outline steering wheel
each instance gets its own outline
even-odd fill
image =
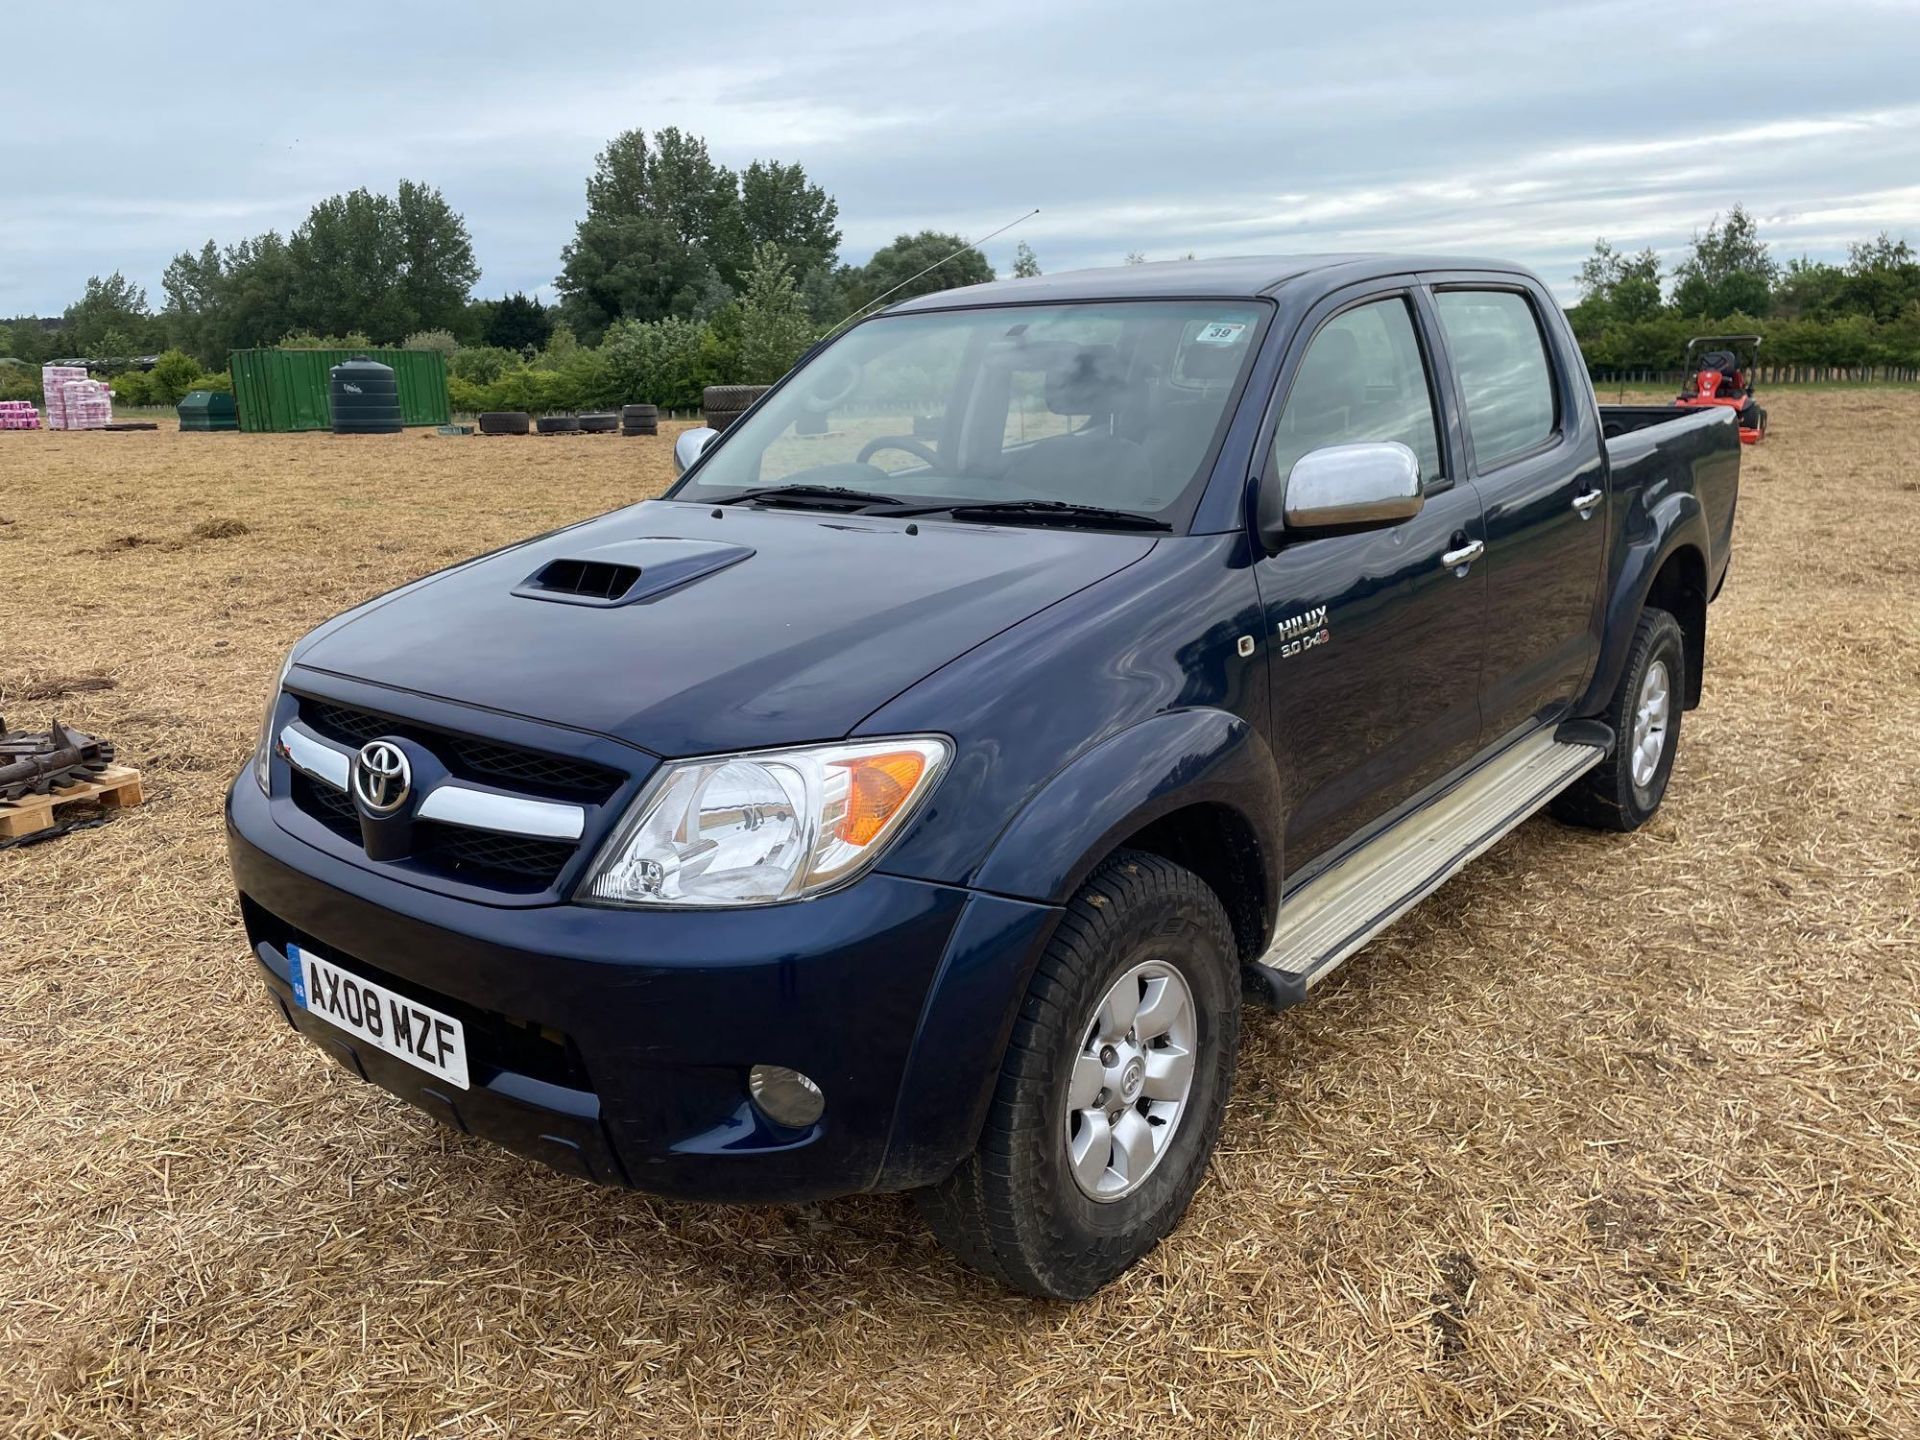
[[[914,456],[930,467],[937,468],[939,463],[937,456],[916,438],[905,435],[878,436],[863,446],[856,458],[856,463],[867,463],[875,453],[887,449],[899,449]]]

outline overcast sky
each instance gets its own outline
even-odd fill
[[[1778,255],[1843,258],[1846,242],[1887,228],[1920,244],[1920,0],[1519,3],[1497,0],[1131,4],[1024,0],[686,5],[465,3],[158,5],[90,2],[9,6],[5,43],[14,140],[0,193],[0,315],[63,310],[91,274],[122,270],[160,304],[160,271],[179,250],[297,225],[315,199],[360,185],[389,191],[402,176],[436,185],[468,220],[487,295],[536,288],[547,299],[595,151],[621,128],[675,125],[706,136],[719,161],[797,160],[840,201],[844,259],[859,261],[900,232],[932,226],[977,236],[1038,205],[1042,213],[984,248],[1002,274],[1023,237],[1048,271],[1114,262],[1133,249],[1152,259],[1351,248],[1489,253],[1530,262],[1561,292],[1596,236],[1674,257],[1696,229],[1737,201],[1755,211]]]

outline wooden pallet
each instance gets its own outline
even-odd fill
[[[96,777],[46,795],[30,795],[13,802],[0,802],[0,839],[13,839],[52,827],[57,823],[56,808],[78,801],[95,801],[108,808],[126,808],[142,804],[143,796],[140,771],[131,767],[110,766]]]

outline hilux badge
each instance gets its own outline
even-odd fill
[[[1276,624],[1276,638],[1279,658],[1288,658],[1330,640],[1330,630],[1326,627],[1327,606],[1321,605],[1281,620]]]

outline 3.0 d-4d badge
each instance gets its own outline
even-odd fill
[[[1322,605],[1281,620],[1276,627],[1279,658],[1287,658],[1330,640],[1330,630],[1326,628],[1327,606]]]

